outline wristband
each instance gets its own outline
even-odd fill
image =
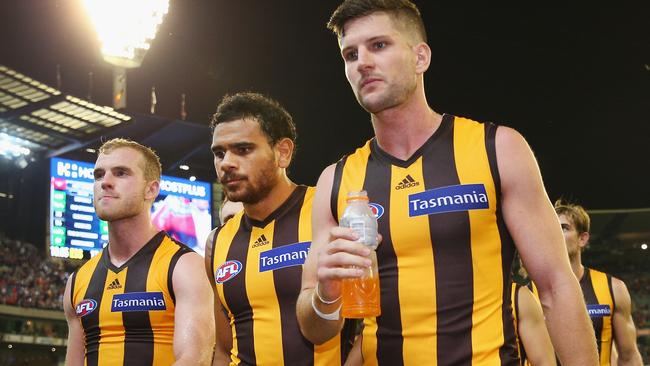
[[[339,315],[341,307],[340,305],[334,312],[330,313],[324,313],[318,310],[315,304],[314,300],[314,296],[312,296],[311,300],[311,304],[314,311],[319,317],[325,320],[327,320],[336,321],[340,319]]]
[[[341,299],[341,295],[335,299],[333,300],[327,301],[322,298],[319,292],[319,284],[317,281],[314,291],[320,302],[326,305],[330,305],[335,303],[339,301]]]

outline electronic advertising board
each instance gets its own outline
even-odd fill
[[[108,242],[108,227],[106,222],[98,218],[93,207],[93,174],[94,164],[85,162],[56,158],[51,158],[50,207],[50,254],[55,257],[80,259],[98,254]],[[186,244],[203,256],[205,241],[212,227],[211,194],[211,186],[209,182],[195,181],[163,175],[160,184],[160,192],[152,207],[152,220],[155,226],[169,233],[173,238]]]

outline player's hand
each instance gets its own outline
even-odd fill
[[[317,270],[319,285],[319,293],[322,298],[326,300],[330,300],[338,298],[341,292],[340,287],[340,280],[347,278],[357,278],[362,276],[365,272],[364,268],[368,268],[371,264],[370,253],[374,250],[362,244],[357,242],[358,236],[352,229],[337,226],[330,229],[330,234],[329,243],[322,248],[318,254],[317,266]],[[377,240],[381,241],[381,235]]]

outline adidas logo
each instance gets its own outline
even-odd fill
[[[266,238],[264,234],[263,234],[253,243],[252,248],[253,248],[269,244],[269,242]]]
[[[122,288],[122,286],[117,278],[115,280],[111,282],[107,288],[107,290],[113,290]]]
[[[404,189],[413,187],[421,185],[420,184],[420,183],[416,181],[409,175],[407,175],[402,181],[395,186],[396,191],[397,190]]]

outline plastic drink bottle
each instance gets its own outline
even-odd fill
[[[361,278],[347,279],[342,280],[342,301],[341,316],[347,318],[356,318],[375,317],[381,315],[380,302],[380,291],[377,259],[375,250],[378,244],[377,237],[377,218],[370,208],[367,194],[364,190],[357,192],[348,192],[347,206],[340,221],[340,226],[352,228],[357,234],[360,239],[356,240],[372,249],[370,256],[372,263],[370,267],[365,268],[365,273]]]

